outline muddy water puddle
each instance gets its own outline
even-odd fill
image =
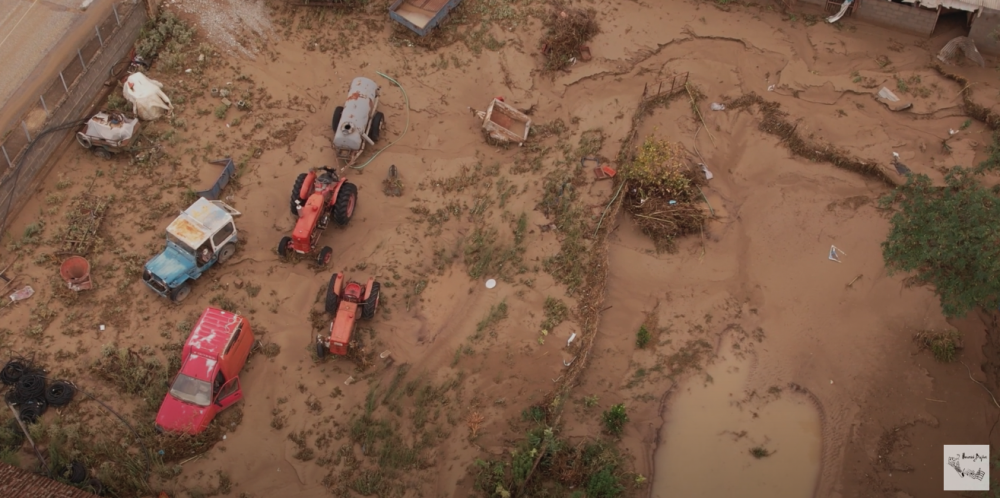
[[[780,393],[773,390],[748,398],[747,380],[752,366],[750,359],[718,358],[715,363],[681,384],[668,401],[660,442],[654,460],[653,498],[739,496],[745,498],[763,497],[808,498],[813,496],[820,469],[821,441],[821,424],[819,414],[811,403],[801,395],[790,393],[783,385]],[[766,450],[770,455],[757,458],[750,452],[755,448]]]

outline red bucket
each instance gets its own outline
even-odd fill
[[[78,256],[72,256],[64,261],[60,268],[60,275],[67,283],[70,289],[75,291],[91,289],[90,268],[89,262],[85,258]]]

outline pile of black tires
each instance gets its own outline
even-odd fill
[[[7,388],[4,399],[7,404],[15,408],[22,423],[27,424],[33,424],[42,416],[49,407],[60,407],[69,404],[73,399],[76,391],[72,383],[63,380],[47,381],[42,368],[36,366],[29,360],[21,358],[13,358],[6,363],[0,371],[0,382]]]

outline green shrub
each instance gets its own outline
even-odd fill
[[[605,429],[608,433],[619,437],[623,432],[625,423],[629,420],[624,403],[620,403],[611,407],[609,410],[603,412],[602,417]]]
[[[644,349],[651,339],[651,335],[644,325],[640,327],[637,333],[636,343],[636,347],[640,349]]]

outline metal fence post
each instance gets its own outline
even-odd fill
[[[61,81],[67,94],[68,94],[68,85],[66,84],[64,76],[62,71],[60,71],[59,74]]]
[[[101,47],[103,47],[103,40],[100,33],[99,28],[99,26],[95,26],[95,31],[99,40]]]
[[[120,27],[121,25],[120,18],[116,8],[115,4],[112,4],[113,11],[115,16],[117,25]]]
[[[25,122],[22,119],[21,125],[22,123],[22,128],[29,142],[31,142],[31,137],[27,126]]]
[[[2,150],[4,158],[5,158],[8,165],[8,168],[13,168],[13,165],[6,150],[5,146],[1,145],[0,146],[0,150]]]
[[[45,102],[44,97],[45,96],[41,95],[39,97],[43,108],[46,114],[46,116],[50,116],[50,113]]]
[[[78,49],[78,56],[82,66],[85,71],[87,68],[87,67],[84,60],[82,56],[82,53],[80,49]]]

